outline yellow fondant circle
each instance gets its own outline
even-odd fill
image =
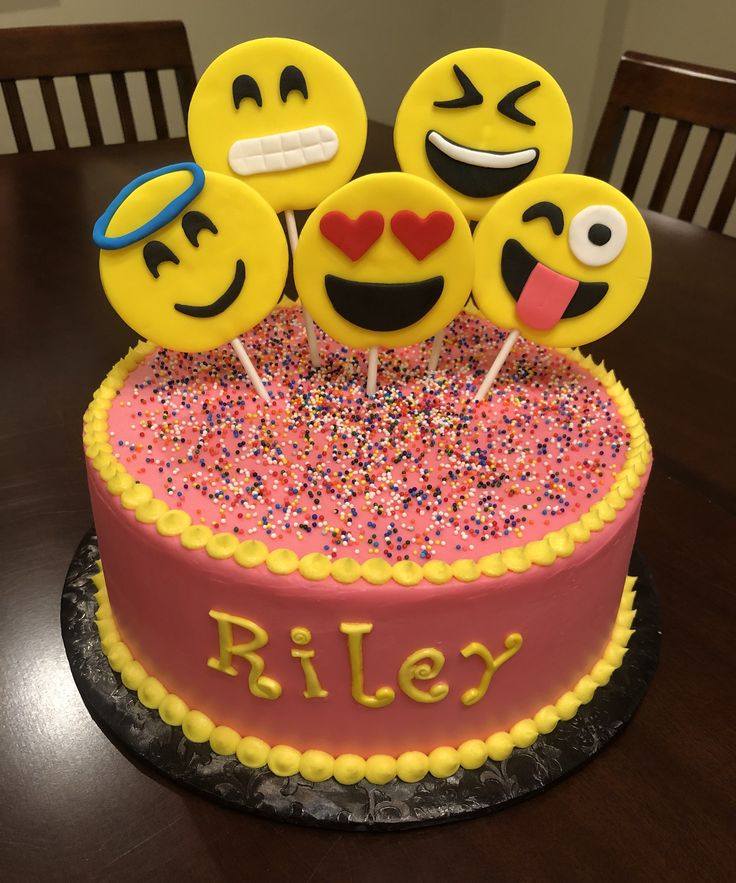
[[[258,191],[276,211],[312,208],[352,177],[363,155],[367,130],[367,116],[361,95],[347,71],[329,55],[308,44],[287,38],[264,38],[241,43],[218,56],[203,73],[193,95],[188,116],[189,143],[195,160],[203,167],[241,179]]]
[[[541,66],[519,55],[498,49],[472,48],[451,53],[435,62],[422,72],[404,96],[395,120],[394,145],[402,169],[430,180],[450,195],[468,218],[479,220],[500,196],[527,180],[564,171],[568,160],[572,141],[572,118],[565,96],[554,78]]]
[[[468,223],[453,201],[439,188],[413,175],[393,172],[368,175],[352,181],[320,203],[303,228],[294,259],[295,282],[302,301],[317,323],[331,336],[347,346],[356,348],[408,346],[426,339],[447,325],[462,308],[470,293],[473,274],[473,248]]]
[[[551,175],[521,185],[500,199],[477,226],[474,237],[476,259],[473,295],[483,314],[502,328],[518,329],[524,337],[547,346],[568,347],[585,344],[612,331],[633,312],[645,292],[651,265],[651,244],[645,221],[631,201],[608,183],[578,174]],[[551,298],[560,298],[556,313],[550,313],[547,305]]]
[[[288,250],[284,234],[274,210],[254,190],[227,176],[207,171],[203,189],[174,219],[143,240],[119,249],[100,251],[100,276],[107,298],[123,320],[139,334],[162,347],[189,352],[207,351],[225,343],[257,324],[273,310],[282,292],[288,267]],[[141,184],[124,200],[112,217],[106,233],[113,238],[138,228],[187,190],[191,183],[191,173],[179,170],[162,174]]]

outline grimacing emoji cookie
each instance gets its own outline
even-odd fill
[[[302,301],[320,327],[341,343],[356,348],[408,346],[431,337],[458,315],[469,295],[473,276],[473,240],[466,220],[453,201],[431,183],[407,173],[390,172],[368,175],[351,181],[322,202],[310,216],[301,233],[294,261],[295,283]]]
[[[424,70],[409,88],[398,110],[394,131],[395,150],[402,169],[430,180],[452,197],[468,219],[480,219],[499,197],[527,179],[564,171],[571,149],[573,128],[570,110],[560,86],[545,69],[524,57],[500,49],[475,48],[458,51],[443,57]]]
[[[96,223],[93,237],[100,250],[100,278],[109,301],[121,318],[140,335],[162,347],[188,352],[206,351],[226,343],[258,323],[273,310],[282,292],[288,269],[288,247],[277,215],[264,199],[247,186],[227,176],[204,170],[192,163],[183,163],[147,172],[125,187]]]
[[[310,209],[352,177],[362,157],[366,142],[367,119],[362,97],[347,71],[332,57],[307,43],[285,38],[262,38],[239,44],[217,57],[202,74],[192,97],[188,117],[188,138],[195,161],[206,168],[242,179],[260,193],[276,211]]]
[[[627,197],[606,182],[580,175],[560,174],[534,180],[519,186],[499,200],[477,226],[474,236],[476,259],[474,297],[482,313],[502,328],[518,329],[523,336],[540,344],[562,347],[582,345],[610,333],[633,312],[645,292],[651,265],[651,244],[647,227],[639,211]]]

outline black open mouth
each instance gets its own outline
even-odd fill
[[[233,279],[225,292],[212,303],[201,306],[196,306],[181,304],[174,304],[174,309],[188,316],[196,318],[212,318],[222,313],[230,307],[241,293],[246,277],[245,265],[242,259],[238,259],[236,265]]]
[[[434,306],[441,296],[444,286],[444,276],[438,276],[416,282],[406,283],[376,283],[348,280],[332,275],[325,275],[326,293],[336,313],[349,322],[363,329],[380,332],[396,331],[409,327],[422,319]]]
[[[480,199],[498,196],[514,188],[529,176],[537,164],[539,157],[539,150],[535,148],[512,152],[484,151],[466,147],[430,130],[425,139],[425,149],[429,163],[438,177],[454,190],[464,195]],[[453,151],[453,147],[457,149],[457,153],[467,156],[473,162],[450,156],[445,150]],[[534,158],[523,161],[532,152]],[[445,151],[436,145],[444,144]]]
[[[540,262],[529,253],[517,240],[509,239],[504,243],[501,260],[501,273],[505,284],[512,297],[518,302],[533,270]],[[604,282],[585,282],[577,281],[577,287],[569,303],[559,319],[575,318],[591,310],[601,302],[610,287]]]

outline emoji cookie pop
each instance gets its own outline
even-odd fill
[[[570,152],[572,137],[572,119],[566,99],[556,81],[540,66],[519,55],[498,49],[474,48],[455,52],[438,60],[423,71],[406,93],[396,117],[394,139],[396,154],[403,170],[424,177],[441,187],[458,205],[468,219],[476,220],[482,217],[500,196],[529,178],[564,171]],[[434,340],[429,362],[429,374],[436,370],[446,329],[440,329]]]
[[[572,144],[572,119],[568,104],[558,84],[544,68],[521,56],[499,49],[475,48],[457,51],[439,59],[422,72],[406,93],[397,113],[394,132],[395,151],[402,169],[430,180],[452,197],[468,219],[477,220],[484,216],[498,198],[526,180],[564,171]]]
[[[467,222],[455,204],[439,188],[415,176],[395,172],[370,175],[353,180],[321,203],[306,222],[295,256],[294,275],[299,295],[321,328],[346,346],[369,349],[369,394],[374,394],[378,347],[407,346],[429,338],[456,316],[468,297],[473,275],[472,240]]]
[[[475,397],[484,398],[519,333],[540,344],[565,347],[583,345],[612,331],[633,312],[645,292],[651,265],[651,244],[645,222],[633,202],[609,184],[586,176],[561,174],[530,181],[501,198],[477,226],[474,237],[476,268],[473,292],[480,310],[493,322],[512,331]]]
[[[352,178],[365,149],[367,122],[365,107],[357,87],[345,69],[329,55],[308,44],[287,38],[264,38],[241,43],[218,56],[204,72],[193,94],[188,116],[188,135],[194,159],[204,167],[243,180],[260,193],[277,212],[285,212],[290,244],[294,252],[298,235],[293,210],[312,209],[323,199]],[[304,313],[313,364],[320,365],[316,341],[310,318]]]
[[[203,170],[195,163],[182,163],[148,172],[126,185],[94,225],[93,238],[100,251],[100,274],[103,287],[112,307],[139,335],[163,347],[188,352],[205,351],[230,341],[259,394],[266,402],[270,399],[237,336],[265,318],[275,306],[282,292],[288,268],[288,248],[275,211],[255,191],[224,175]]]

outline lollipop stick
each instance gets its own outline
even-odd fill
[[[230,342],[238,358],[245,370],[259,396],[270,405],[271,400],[267,391],[248,355],[240,339],[236,338]]]
[[[447,328],[443,328],[435,335],[432,346],[428,366],[428,374],[432,374],[436,371],[441,353],[443,343]]]
[[[367,395],[370,397],[374,397],[376,393],[377,377],[378,351],[378,347],[371,347],[368,351],[367,387]]]
[[[485,398],[506,360],[519,334],[519,330],[513,330],[509,334],[484,379],[475,396],[475,400],[479,401]]]
[[[316,368],[321,366],[321,361],[319,353],[314,323],[306,309],[302,306],[307,338],[312,366]],[[291,251],[293,258],[298,242],[298,232],[293,210],[286,210],[284,214]]]

